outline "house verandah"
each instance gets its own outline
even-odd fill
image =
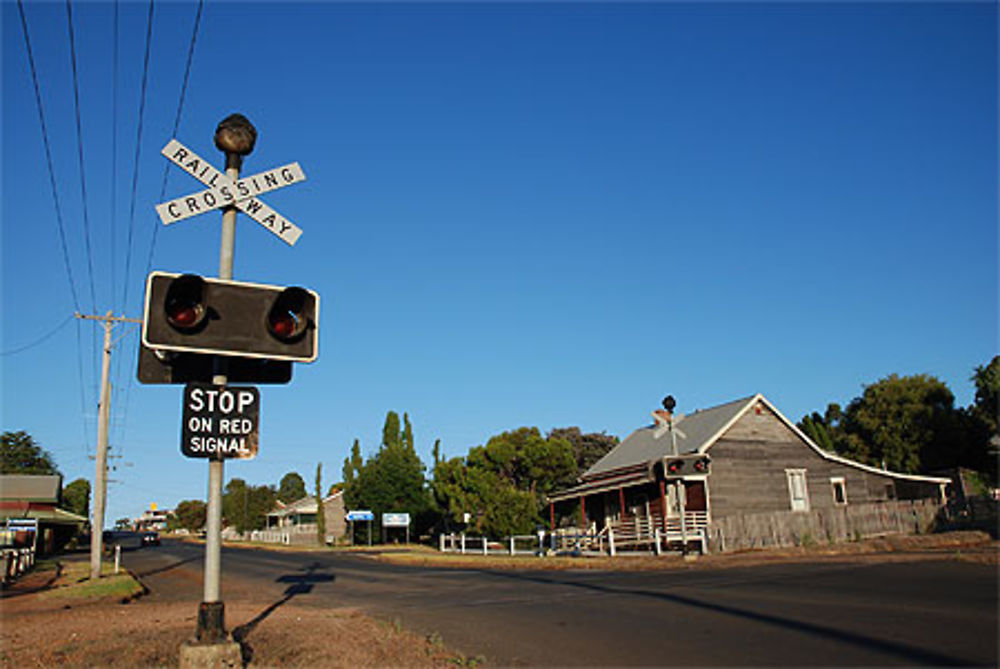
[[[593,536],[600,545],[612,545],[621,548],[651,546],[658,541],[662,547],[705,549],[709,519],[707,476],[686,478],[682,481],[668,481],[662,474],[662,467],[648,467],[644,465],[629,471],[620,471],[550,496],[550,530],[558,535],[555,510],[558,504],[571,513],[573,531]]]
[[[732,550],[745,547],[799,543],[810,537],[834,541],[861,535],[918,530],[929,525],[945,498],[944,489],[950,479],[903,474],[870,467],[823,451],[760,394],[683,416],[660,410],[653,413],[656,424],[638,429],[584,473],[576,486],[549,495],[550,528],[554,534],[581,533],[587,546],[605,548]],[[704,467],[697,472],[688,467],[674,469],[674,463],[700,458]]]

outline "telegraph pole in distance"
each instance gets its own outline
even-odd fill
[[[98,431],[92,518],[91,525],[90,579],[100,578],[101,567],[102,547],[107,478],[107,457],[110,414],[110,388],[109,371],[112,342],[111,335],[115,323],[141,323],[141,320],[113,316],[110,309],[105,316],[75,314],[77,319],[102,321],[104,329],[102,364],[101,397],[99,402]]]

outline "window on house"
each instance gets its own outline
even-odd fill
[[[786,470],[790,497],[791,510],[796,511],[809,511],[809,503],[806,476],[806,470],[802,469]]]
[[[844,477],[830,478],[835,506],[836,505],[847,505],[846,484]]]

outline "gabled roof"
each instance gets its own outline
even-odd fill
[[[60,494],[62,477],[58,475],[20,475],[9,474],[0,476],[0,500],[58,503]]]
[[[748,409],[759,396],[751,396],[687,415],[675,416],[674,429],[679,454],[702,452],[716,440],[740,416]],[[657,426],[646,426],[635,431],[596,463],[581,476],[582,480],[602,477],[612,472],[654,462],[672,453],[671,433],[665,431],[661,436],[656,436]]]
[[[315,496],[309,495],[293,502],[286,504],[276,501],[276,506],[266,515],[280,517],[299,514],[317,513],[317,506]],[[343,490],[339,490],[321,499],[324,504],[329,501],[343,494]]]
[[[762,395],[758,394],[687,415],[675,417],[674,424],[678,454],[705,453],[738,420],[753,407],[761,403],[818,455],[827,460],[872,473],[897,479],[942,484],[951,482],[948,478],[906,474],[881,469],[853,461],[825,451],[816,444]],[[659,438],[655,438],[656,426],[639,428],[596,463],[581,476],[581,481],[585,482],[641,467],[648,469],[659,459],[672,454],[670,433],[665,431]]]

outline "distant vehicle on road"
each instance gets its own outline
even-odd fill
[[[113,550],[115,546],[120,546],[122,550],[129,550],[142,548],[145,544],[143,533],[125,530],[105,530],[102,536],[103,543],[109,550]]]
[[[160,546],[160,538],[158,532],[154,531],[143,531],[142,534],[142,542],[143,546]]]

